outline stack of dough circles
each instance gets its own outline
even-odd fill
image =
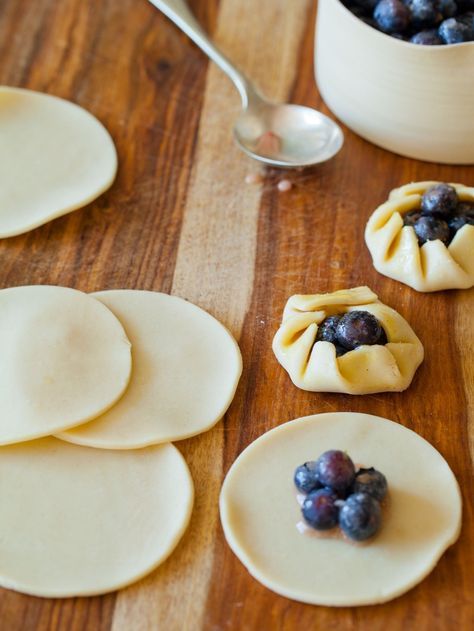
[[[63,287],[38,285],[8,288],[0,291],[0,407],[2,411],[0,419],[0,445],[24,441],[58,432],[88,421],[104,412],[118,400],[128,386],[131,370],[131,358],[130,343],[120,322],[104,305],[83,292]]]
[[[430,292],[448,289],[469,288],[474,285],[474,226],[466,224],[458,231],[447,247],[440,239],[428,241],[420,247],[413,226],[404,226],[403,215],[409,212],[420,208],[422,196],[430,187],[440,182],[428,181],[409,184],[391,191],[388,201],[377,208],[368,221],[365,232],[365,240],[372,257],[374,266],[379,273],[399,281],[421,292]],[[459,184],[451,184],[456,190],[459,200],[463,202],[474,202],[474,188]]]
[[[81,447],[50,438],[4,447],[0,450],[0,585],[32,595],[48,597],[61,597],[95,595],[118,589],[138,580],[159,565],[173,550],[184,532],[189,521],[193,502],[193,485],[187,466],[179,452],[172,444],[158,445],[138,451],[115,452]]]
[[[59,438],[78,444],[107,449],[131,449],[153,444],[186,438],[205,431],[221,419],[233,399],[242,369],[242,362],[239,348],[233,337],[221,323],[200,308],[180,298],[157,292],[130,290],[112,290],[93,294],[94,298],[110,309],[121,321],[132,344],[133,370],[130,385],[122,399],[102,416],[85,425],[59,434]]]
[[[461,499],[458,484],[447,463],[435,448],[415,433],[394,422],[370,415],[355,413],[327,413],[298,419],[279,426],[257,439],[234,462],[223,484],[220,500],[221,519],[226,539],[235,554],[257,580],[276,593],[306,603],[335,606],[352,606],[382,603],[402,594],[417,584],[432,571],[444,551],[458,539],[461,522]],[[363,545],[351,543],[344,539],[319,537],[301,533],[296,527],[301,515],[293,480],[294,471],[298,465],[315,458],[328,449],[345,450],[356,463],[374,467],[385,474],[389,487],[389,505],[378,534]]]
[[[278,361],[287,371],[294,384],[301,389],[318,392],[336,392],[359,395],[387,391],[403,391],[409,386],[417,369],[425,356],[422,344],[408,323],[398,312],[379,301],[377,295],[365,286],[325,294],[295,295],[289,298],[284,310],[282,323],[273,340],[273,350]],[[327,316],[363,309],[375,316],[383,327],[387,336],[387,344],[363,345],[337,358],[334,344],[324,341],[316,341],[318,328]]]
[[[117,170],[117,160],[115,148],[111,137],[99,121],[81,107],[59,98],[28,90],[0,86],[0,237],[7,237],[23,233],[91,202],[109,187],[113,181]]]

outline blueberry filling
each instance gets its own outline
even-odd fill
[[[470,0],[342,0],[343,4],[357,17],[370,26],[397,39],[406,40],[414,44],[423,45],[440,45],[461,43],[474,40],[474,2]]]
[[[386,333],[379,321],[376,317],[367,311],[360,310],[356,310],[340,315],[329,316],[318,325],[318,329],[316,337],[316,342],[321,341],[332,343],[335,347],[337,358],[342,355],[363,345],[385,345],[387,341]]]
[[[301,508],[302,517],[307,525],[319,531],[331,530],[338,525],[345,535],[354,541],[364,541],[377,533],[381,525],[381,509],[380,502],[387,496],[387,481],[384,475],[372,467],[357,470],[351,459],[346,453],[339,450],[330,450],[325,452],[315,461],[309,461],[297,467],[294,476],[295,487],[305,495]]]
[[[439,240],[448,245],[455,236],[458,230],[467,224],[474,225],[474,203],[460,202],[456,191],[452,186],[443,183],[432,186],[423,194],[420,209],[412,210],[403,216],[404,225],[413,227],[420,246],[428,241]]]

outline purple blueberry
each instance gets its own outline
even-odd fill
[[[379,0],[353,0],[355,5],[359,6],[362,9],[367,12],[368,12],[372,13]]]
[[[470,225],[474,225],[474,215],[470,216],[466,214],[462,214],[451,217],[448,221],[448,223],[451,233],[451,238],[453,238],[458,230],[459,230],[466,224]]]
[[[338,522],[339,509],[336,503],[338,499],[337,495],[331,490],[326,488],[322,488],[308,494],[303,503],[301,511],[305,522],[310,526],[318,530],[328,530],[336,526]]]
[[[420,211],[418,210],[413,210],[403,215],[403,222],[405,226],[413,226],[416,221],[418,220],[421,215]]]
[[[370,495],[366,493],[356,493],[347,498],[339,513],[339,524],[344,533],[350,538],[357,541],[363,541],[373,536],[379,530],[381,523],[381,510],[379,502]]]
[[[337,327],[336,332],[338,343],[349,350],[352,350],[362,345],[371,345],[378,344],[381,338],[383,329],[376,317],[367,311],[356,310],[347,313],[342,317]]]
[[[347,349],[336,343],[337,344],[334,344],[336,352],[336,357],[339,357],[345,355],[348,351],[349,353],[348,349]]]
[[[336,492],[343,492],[351,486],[355,477],[355,467],[351,459],[345,452],[338,450],[330,450],[323,453],[316,462],[316,468],[318,480],[323,486],[328,487]]]
[[[336,333],[336,329],[339,322],[342,317],[338,315],[333,315],[335,316],[330,316],[323,320],[318,326],[316,341],[324,341],[329,342],[333,344],[337,342]]]
[[[317,477],[316,466],[316,461],[308,461],[302,465],[298,466],[294,474],[294,482],[297,489],[301,492],[305,494],[322,487]]]
[[[455,18],[448,18],[441,23],[438,30],[439,35],[445,44],[453,44],[471,41],[473,37],[472,29],[466,24]]]
[[[385,476],[380,472],[372,467],[370,468],[362,468],[357,471],[353,487],[353,493],[367,493],[379,501],[383,500],[387,492],[388,485]]]
[[[410,42],[415,44],[422,45],[441,45],[444,43],[439,36],[437,29],[431,29],[429,30],[424,30],[417,33],[410,38]]]
[[[444,218],[451,215],[456,209],[458,202],[458,198],[455,188],[447,184],[441,183],[431,187],[422,195],[421,206],[422,214],[427,215],[436,215]]]
[[[442,20],[442,16],[438,10],[436,3],[431,0],[405,0],[405,3],[410,12],[410,26],[416,30],[429,28],[433,27]]]
[[[426,241],[439,240],[446,244],[449,242],[450,234],[449,227],[446,221],[432,216],[421,216],[414,225],[414,229],[420,245],[423,245]]]
[[[376,21],[379,28],[386,33],[402,33],[407,29],[410,19],[410,10],[399,0],[380,0],[375,8],[373,16]]]
[[[438,8],[440,12],[444,18],[448,18],[452,17],[457,14],[458,8],[455,0],[438,0]]]
[[[457,20],[462,23],[466,25],[467,25],[471,32],[471,41],[474,37],[474,11],[472,12],[468,12],[462,15],[457,16]]]

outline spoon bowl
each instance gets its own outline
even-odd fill
[[[264,99],[244,74],[234,66],[228,58],[220,51],[203,30],[191,12],[185,0],[148,0],[170,19],[200,47],[228,76],[233,82],[241,97],[243,109],[234,127],[234,136],[241,149],[252,158],[268,165],[277,167],[292,168],[304,167],[317,164],[330,159],[340,150],[343,144],[343,133],[339,126],[331,119],[314,109],[298,105],[286,104],[274,104]]]
[[[313,165],[331,159],[343,146],[343,134],[339,126],[326,116],[312,108],[290,104],[273,104],[262,100],[258,104],[254,104],[243,110],[234,127],[234,136],[238,144],[245,153],[255,160],[277,167],[294,168]]]

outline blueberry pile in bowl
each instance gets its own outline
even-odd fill
[[[474,204],[469,202],[461,202],[454,187],[444,183],[440,183],[429,188],[423,195],[421,199],[421,207],[404,214],[403,218],[404,226],[412,226],[418,238],[419,245],[423,245],[426,241],[439,240],[448,245],[456,235],[457,231],[467,224],[474,225]]]
[[[385,345],[387,342],[387,337],[385,331],[380,322],[375,316],[367,311],[359,310],[354,310],[341,315],[333,315],[326,318],[319,325],[315,342],[322,341],[331,343],[335,346],[337,358],[363,345]]]
[[[374,468],[356,468],[352,460],[345,452],[338,450],[325,451],[316,461],[309,461],[297,467],[294,476],[295,485],[298,491],[305,495],[301,509],[303,519],[308,526],[319,531],[327,531],[339,526],[343,534],[355,541],[364,541],[375,535],[381,527],[381,502],[386,496],[388,488],[386,477]]]
[[[440,45],[453,44],[474,41],[474,0],[342,0],[343,4],[357,17],[374,28],[395,38],[421,45]]]

